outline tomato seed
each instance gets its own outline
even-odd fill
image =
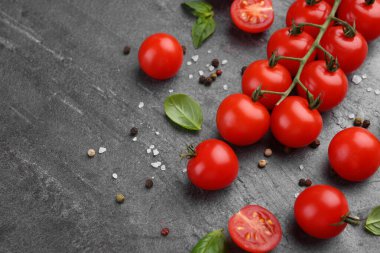
[[[115,198],[116,202],[120,204],[124,202],[125,198],[124,195],[119,193],[120,194],[117,194]]]
[[[362,127],[367,129],[370,125],[370,120],[364,120],[362,126]]]
[[[273,153],[271,149],[270,148],[266,148],[264,152],[264,156],[268,157],[272,156]]]
[[[145,187],[148,189],[152,188],[153,186],[153,180],[151,179],[147,179],[145,183]]]
[[[138,128],[134,127],[133,126],[130,130],[130,136],[136,136],[138,133]]]
[[[318,148],[320,145],[320,141],[317,139],[313,141],[309,146],[314,149]]]
[[[169,233],[170,232],[168,228],[163,228],[161,231],[161,235],[163,236],[167,236]]]
[[[96,155],[96,151],[94,149],[90,149],[87,151],[87,155],[90,157],[94,157]]]
[[[265,168],[267,164],[267,161],[265,160],[260,160],[258,164],[258,167],[261,168]]]
[[[355,118],[353,124],[355,126],[362,126],[363,122],[364,121],[360,118]]]
[[[129,46],[125,46],[123,50],[123,54],[126,55],[128,55],[130,53],[131,49]]]

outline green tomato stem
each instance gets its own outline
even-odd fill
[[[323,47],[320,45],[318,45],[317,48],[324,52],[329,58],[334,58],[334,56]]]
[[[262,90],[260,94],[260,95],[267,94],[282,95],[284,95],[284,92],[279,92],[267,90]]]
[[[304,23],[300,23],[296,25],[303,26],[309,26],[318,28],[322,28],[322,25],[312,23],[302,22]]]
[[[304,59],[300,58],[293,57],[283,56],[277,56],[277,59],[280,60],[284,59],[285,60],[290,60],[303,62],[301,61]]]

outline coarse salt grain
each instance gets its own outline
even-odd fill
[[[295,193],[294,196],[296,198],[301,194],[299,193]]]
[[[157,130],[155,133],[156,135],[160,135],[160,134]]]
[[[195,55],[191,57],[194,62],[197,62],[199,59],[199,55]]]
[[[204,71],[201,70],[199,71],[198,72],[200,76],[204,75]]]
[[[367,79],[368,78],[367,74],[363,74],[362,77],[362,79]]]
[[[354,119],[355,118],[355,114],[352,113],[348,115],[349,119]]]
[[[221,65],[224,65],[228,63],[228,60],[225,59],[224,60],[223,59],[221,63],[223,64]]]
[[[117,179],[118,177],[119,176],[115,173],[113,173],[112,176],[114,179]]]
[[[192,65],[192,63],[193,62],[189,61],[187,63],[188,66]]]
[[[215,67],[211,65],[211,66],[208,67],[209,71],[212,72],[215,68]]]
[[[164,165],[162,165],[161,168],[162,171],[166,170],[166,166]]]
[[[144,106],[144,102],[140,102],[138,106],[139,108],[143,108]]]
[[[209,63],[205,65],[207,66],[206,67],[208,68],[211,64]]]
[[[352,78],[352,82],[357,85],[358,84],[362,81],[362,77],[361,77],[358,75],[354,75]]]
[[[304,168],[304,165],[300,165],[299,168],[301,170],[305,169]]]
[[[153,152],[153,156],[157,156],[159,153],[160,152],[156,149],[154,149]]]
[[[152,149],[156,146],[153,145],[150,145],[149,148]]]
[[[193,75],[191,74],[189,74],[189,79],[193,79]]]
[[[223,88],[224,90],[228,90],[228,85],[223,85]]]
[[[371,86],[370,88],[369,86],[366,90],[368,91],[366,92],[371,92],[372,90]]]
[[[131,140],[135,142],[136,140],[137,142],[137,137],[135,137]]]
[[[173,89],[169,89],[169,93],[171,93],[175,91]]]
[[[186,167],[185,169],[182,170],[183,173],[186,173],[187,171]]]
[[[147,150],[148,155],[149,154],[153,151],[149,148]]]
[[[212,50],[210,48],[207,52],[210,54],[211,52],[212,54]]]
[[[376,95],[380,95],[380,90],[378,89],[376,89],[375,92]]]
[[[101,154],[105,152],[106,152],[107,149],[104,147],[100,147],[98,153]]]
[[[162,163],[158,161],[156,162],[151,163],[151,166],[155,168],[159,168],[157,167],[161,166]]]

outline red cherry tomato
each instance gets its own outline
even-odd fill
[[[211,139],[201,142],[195,149],[195,156],[188,161],[187,170],[188,177],[193,184],[202,189],[207,190],[217,190],[225,188],[232,184],[232,182],[237,178],[239,167],[238,158],[232,148],[222,141],[215,139]]]
[[[180,68],[182,64],[183,60],[183,53],[181,44],[177,40],[176,38],[171,35],[163,33],[157,33],[148,37],[141,45],[138,54],[139,63],[141,68],[147,75],[151,77],[159,80],[163,80],[168,79],[176,75]]]
[[[345,223],[338,225],[338,223],[342,221],[342,217],[348,214],[349,210],[348,203],[343,193],[334,187],[326,185],[315,185],[304,190],[297,198],[294,205],[294,213],[296,221],[303,231],[316,238],[325,239],[334,237],[341,233],[345,228],[347,224]]]
[[[330,53],[335,57],[337,57],[341,68],[346,74],[350,73],[359,68],[365,60],[368,50],[368,46],[366,41],[362,35],[357,32],[355,36],[351,38],[344,35],[343,26],[333,26],[328,29],[322,39],[320,44]],[[320,50],[318,50],[318,59],[325,59],[324,53]]]
[[[318,137],[322,129],[323,124],[321,116],[317,109],[311,110],[306,99],[296,96],[288,97],[281,103],[273,109],[271,117],[271,129],[274,136],[279,142],[288,147],[295,148],[303,147],[308,145]]]
[[[246,69],[242,78],[242,89],[243,93],[251,97],[253,92],[260,84],[262,90],[268,90],[282,92],[286,91],[290,86],[292,82],[291,76],[288,70],[280,64],[276,64],[275,66],[271,67],[269,64],[268,60],[259,60],[250,64],[247,69]],[[275,106],[276,102],[280,99],[279,95],[266,94],[258,101],[271,110]]]
[[[286,25],[291,26],[294,20],[295,24],[304,23],[311,23],[318,24],[322,25],[326,20],[331,11],[331,6],[327,3],[325,1],[321,1],[313,5],[308,5],[306,0],[297,0],[289,7],[286,18]],[[309,26],[305,26],[304,31],[311,35],[314,38],[316,38],[320,30],[319,28]]]
[[[331,165],[338,175],[347,180],[352,181],[361,181],[366,179],[373,175],[376,172],[380,165],[380,141],[371,133],[365,129],[357,127],[352,127],[343,130],[334,136],[330,143],[328,152],[329,156],[329,160]]]
[[[270,115],[268,111],[261,103],[252,101],[251,98],[244,94],[232,94],[223,100],[218,109],[216,117],[216,121],[219,132],[224,139],[233,144],[240,146],[250,145],[260,140],[269,129],[270,123]]]
[[[380,0],[376,0],[371,4],[367,4],[365,0],[344,0],[341,4],[338,11],[338,16],[339,18],[349,22],[352,25],[355,23],[356,28],[365,38],[368,41],[374,40],[380,36]]]
[[[307,64],[303,70],[300,79],[301,81],[316,99],[317,95],[321,95],[321,104],[318,109],[321,113],[322,112],[330,110],[342,102],[346,95],[348,87],[348,81],[346,75],[340,68],[333,72],[329,71],[326,65],[326,62],[321,60],[322,61],[315,61]],[[298,94],[306,99],[306,92],[298,85],[297,90]]]
[[[268,29],[272,24],[274,20],[274,13],[271,0],[235,0],[232,4],[230,11],[230,13],[233,23],[240,29],[246,32],[251,33],[259,33],[263,32]]]
[[[281,56],[295,57],[300,58],[304,57],[309,50],[312,46],[314,39],[310,35],[305,32],[303,32],[297,35],[291,35],[288,28],[282,28],[273,33],[268,42],[267,49],[267,57],[270,58],[273,52],[277,51],[277,54]],[[277,62],[287,68],[292,76],[295,76],[299,68],[300,64],[299,62],[291,60],[281,60]],[[309,62],[314,61],[316,53],[315,51],[311,56],[308,61]]]
[[[330,5],[332,7],[333,7],[335,0],[323,0]]]
[[[282,236],[282,231],[281,226],[277,218],[268,210],[258,205],[248,205],[235,214],[229,219],[228,226],[229,233],[233,241],[242,249],[248,252],[255,253],[268,252],[272,250],[280,243]]]

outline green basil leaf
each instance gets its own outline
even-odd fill
[[[366,221],[365,228],[370,232],[375,235],[380,236],[380,206],[376,206],[378,207],[373,208],[370,213]]]
[[[198,242],[194,247],[191,252],[192,253],[225,253],[227,252],[226,241],[225,236],[222,229],[218,230],[216,230],[208,234],[198,241]]]
[[[199,17],[196,22],[193,26],[192,31],[192,36],[193,44],[195,48],[199,48],[206,39],[208,38],[214,33],[216,24],[213,18],[214,17],[209,17],[205,18],[203,17]]]
[[[203,16],[204,17],[213,16],[214,14],[212,5],[206,2],[202,1],[190,1],[182,3],[182,5],[184,8],[189,10],[194,16],[199,17]]]
[[[184,94],[175,94],[166,98],[164,105],[165,112],[168,117],[174,122],[182,127],[186,129],[193,130],[201,130],[203,119],[203,115],[201,107],[198,102],[197,102],[189,96]]]

